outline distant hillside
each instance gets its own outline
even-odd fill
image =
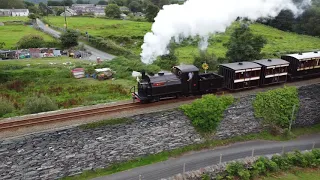
[[[41,2],[46,3],[47,3],[48,0],[24,0],[26,1],[34,3],[38,3],[37,4]],[[87,0],[85,1],[91,1],[89,2],[94,4],[98,2],[100,0]],[[63,1],[61,0],[54,0],[57,1]],[[73,1],[75,2],[76,0]]]

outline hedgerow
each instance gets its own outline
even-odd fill
[[[299,106],[299,102],[298,91],[296,87],[285,87],[277,89],[258,93],[253,103],[254,111],[256,117],[264,119],[264,121],[270,125],[275,125],[284,128],[288,127],[290,122],[294,105],[295,105],[295,109],[294,114],[298,113]],[[297,117],[293,116],[293,120]]]
[[[286,153],[283,155],[275,155],[270,159],[265,157],[261,157],[252,164],[246,164],[238,162],[234,162],[227,165],[226,170],[218,175],[216,179],[233,179],[246,180],[253,179],[258,176],[266,175],[269,173],[276,172],[280,170],[288,170],[294,167],[311,168],[320,167],[320,149],[313,149],[312,151],[304,153],[299,152],[301,151],[296,151],[292,153]]]
[[[180,107],[184,112],[191,120],[193,125],[195,126],[197,130],[201,132],[208,133],[215,131],[223,117],[223,114],[227,107],[231,105],[232,104],[234,100],[233,96],[222,96],[218,97],[214,95],[206,95],[199,99],[195,100],[192,104],[183,105]]]

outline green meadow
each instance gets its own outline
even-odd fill
[[[68,27],[83,32],[87,32],[93,36],[98,36],[115,40],[116,42],[133,51],[135,54],[139,55],[141,51],[141,47],[145,33],[151,31],[152,24],[147,22],[140,22],[121,20],[113,20],[101,18],[79,17],[67,17]],[[308,51],[315,50],[319,48],[320,39],[316,37],[294,34],[296,33],[286,32],[267,26],[260,24],[251,24],[251,28],[254,34],[263,35],[268,41],[267,45],[263,48],[262,52],[265,53],[265,57],[278,57],[282,54],[300,51]],[[211,37],[208,51],[213,53],[218,57],[224,58],[227,49],[222,45],[228,41],[233,28],[234,25],[227,29],[225,33],[216,34]],[[193,57],[199,53],[198,50],[197,43],[192,42],[190,43],[184,43],[177,48],[176,53],[181,63],[192,63]],[[64,17],[49,17],[46,21],[50,24],[57,27],[63,27],[64,23]]]

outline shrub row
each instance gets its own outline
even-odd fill
[[[263,176],[269,174],[267,173],[276,172],[282,170],[288,170],[293,167],[312,168],[320,166],[320,149],[315,149],[309,152],[303,153],[299,151],[295,151],[294,153],[286,153],[282,156],[278,155],[274,155],[271,159],[265,157],[261,157],[251,165],[246,165],[242,163],[238,162],[234,162],[227,165],[226,171],[218,175],[216,179],[235,179],[246,180],[253,179],[258,176]]]
[[[192,123],[199,132],[208,133],[215,131],[223,117],[223,113],[227,108],[229,106],[233,103],[234,99],[233,96],[222,96],[218,97],[214,95],[206,95],[199,99],[195,100],[192,104],[183,105],[180,107],[189,118],[191,119]]]
[[[25,100],[25,104],[23,110],[22,108],[22,113],[30,114],[34,113],[38,113],[43,112],[57,110],[58,108],[57,104],[47,96],[41,94],[41,95],[29,97]],[[2,97],[0,97],[0,117],[6,117],[6,115],[7,115],[16,111],[17,111],[13,103],[6,98]]]
[[[89,38],[89,43],[93,46],[101,50],[106,52],[110,52],[112,54],[120,56],[126,56],[133,55],[133,52],[117,44],[113,41],[109,39],[105,39],[101,37],[97,37],[91,36]]]

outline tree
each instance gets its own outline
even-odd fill
[[[73,47],[78,45],[78,40],[79,34],[75,31],[71,30],[67,30],[66,32],[62,34],[60,38],[62,47],[67,49],[68,48]]]
[[[77,4],[89,4],[91,2],[82,0],[77,0],[76,3]]]
[[[290,10],[282,10],[270,23],[271,26],[284,31],[293,31],[294,23],[295,25],[295,20],[293,12]]]
[[[261,50],[267,42],[265,38],[263,36],[257,35],[252,34],[251,30],[250,29],[247,25],[242,25],[239,27],[237,27],[231,35],[229,42],[224,45],[228,48],[226,55],[226,56],[231,62],[246,61],[258,59],[260,59],[262,55],[260,54]]]
[[[142,7],[141,3],[140,3],[137,1],[133,1],[128,5],[130,6],[128,6],[131,11],[134,12],[142,12]]]
[[[105,10],[105,13],[107,17],[112,18],[120,18],[121,12],[119,6],[115,4],[111,4],[107,5],[107,6]]]
[[[28,16],[29,19],[34,20],[39,17],[35,14],[34,13],[30,13]]]
[[[216,68],[218,64],[217,59],[217,58],[213,53],[211,54],[207,52],[203,51],[201,51],[198,56],[195,56],[194,59],[193,65],[194,65],[199,68],[201,72],[205,72],[204,71],[202,67],[203,63],[204,63],[208,64],[209,68],[207,71],[214,71]]]
[[[18,9],[22,9],[26,6],[25,5],[22,0],[0,0],[0,9],[11,9],[13,8]]]
[[[97,4],[98,5],[107,5],[108,3],[108,2],[104,0],[100,0]]]
[[[73,0],[63,0],[62,3],[62,5],[68,6],[72,6],[73,2]]]
[[[25,1],[24,0],[25,7],[30,8],[28,7],[35,6],[35,4],[31,2]]]
[[[165,55],[162,56],[155,61],[154,64],[158,66],[163,69],[167,70],[171,70],[172,67],[177,65],[179,64],[177,56],[175,54],[176,45],[173,43],[171,43],[168,48],[170,50],[169,54]]]
[[[45,44],[45,42],[42,36],[38,35],[35,35],[32,34],[24,36],[18,41],[17,46],[18,48],[22,49],[35,48],[39,48],[44,46]]]
[[[303,12],[301,16],[297,19],[297,25],[295,30],[299,33],[306,34],[314,36],[319,36],[320,34],[320,24],[319,26],[320,20],[320,8],[314,8],[316,7],[312,8],[311,8]]]
[[[61,6],[64,4],[62,2],[58,1],[48,1],[47,4],[49,6]]]
[[[125,0],[109,0],[108,3],[109,4],[117,4],[119,6],[124,6],[126,4]]]
[[[160,9],[156,6],[152,4],[150,4],[147,6],[146,13],[146,17],[149,22],[154,22],[154,18],[156,17]]]

